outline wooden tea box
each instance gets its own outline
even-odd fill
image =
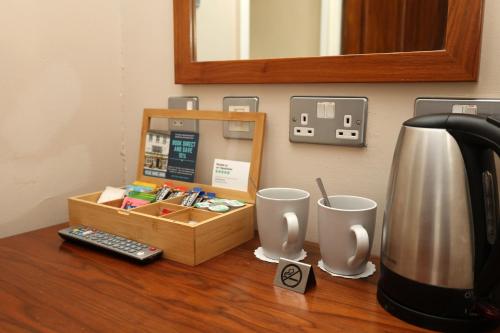
[[[197,265],[249,240],[254,237],[254,213],[255,196],[258,189],[264,132],[265,113],[253,113],[206,111],[196,111],[153,109],[144,109],[137,173],[137,180],[162,185],[167,181],[176,186],[184,186],[188,188],[199,187],[208,192],[215,192],[218,198],[242,200],[247,203],[244,207],[233,209],[222,214],[203,209],[181,206],[182,197],[166,200],[127,210],[120,208],[121,199],[101,204],[96,203],[102,192],[85,194],[69,198],[69,225],[85,225],[138,241],[150,244],[162,249],[164,258],[189,265]],[[186,182],[146,176],[144,174],[144,167],[146,136],[150,130],[152,119],[168,119],[224,121],[236,121],[253,123],[253,140],[247,144],[251,145],[251,158],[247,192],[215,187],[206,184]],[[163,208],[172,212],[162,216]],[[223,136],[219,133],[210,133],[210,136]],[[204,150],[198,150],[198,156],[204,154]],[[209,139],[200,135],[200,141]]]

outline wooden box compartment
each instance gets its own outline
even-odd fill
[[[136,208],[132,211],[148,215],[158,217],[166,217],[171,215],[176,212],[177,212],[189,209],[187,207],[179,205],[182,198],[175,198],[174,201],[171,200],[156,202],[152,204]],[[163,210],[166,209],[170,211],[169,213],[164,213]]]
[[[255,196],[258,186],[264,129],[265,113],[242,113],[207,111],[155,110],[145,110],[144,114],[137,180],[161,184],[169,180],[174,186],[201,187],[207,191],[215,192],[219,198],[243,200],[247,205],[222,214],[206,210],[181,206],[181,197],[154,203],[128,210],[120,209],[121,199],[101,204],[96,203],[101,192],[90,193],[69,198],[69,225],[85,225],[138,241],[153,245],[163,250],[163,257],[178,262],[195,266],[251,239],[254,234],[254,210]],[[150,127],[151,118],[164,118],[232,121],[230,120],[255,122],[248,188],[246,192],[214,187],[205,184],[189,183],[158,178],[148,177],[143,175],[145,137]],[[162,215],[163,208],[169,209],[170,213]]]

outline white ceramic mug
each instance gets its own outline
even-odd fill
[[[269,188],[258,191],[256,202],[257,220],[259,236],[264,255],[269,258],[274,259],[278,259],[281,257],[294,260],[300,256],[303,246],[307,229],[307,225],[310,193],[299,189],[283,188]]]
[[[376,215],[377,205],[375,201],[362,197],[343,195],[328,196],[331,207],[325,206],[323,197],[318,202],[318,227],[320,251],[322,258],[323,264],[327,270],[333,273],[343,275],[356,275],[364,272],[369,257],[372,244]]]

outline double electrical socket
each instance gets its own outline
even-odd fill
[[[420,116],[432,114],[449,113],[467,114],[487,116],[495,116],[500,117],[500,99],[481,99],[459,98],[444,98],[440,97],[436,98],[427,98],[423,97],[421,98],[417,98],[415,102],[415,109],[414,116]]]
[[[296,142],[337,145],[354,146],[360,147],[365,146],[365,134],[366,130],[368,102],[367,98],[361,97],[324,97],[296,96],[291,98],[289,136],[291,142]]]

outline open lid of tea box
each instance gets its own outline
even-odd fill
[[[191,111],[171,109],[144,109],[136,180],[162,185],[166,182],[175,186],[183,186],[189,189],[198,187],[207,192],[212,192],[221,198],[240,200],[249,203],[254,203],[259,184],[265,121],[266,115],[262,113],[207,111]]]

